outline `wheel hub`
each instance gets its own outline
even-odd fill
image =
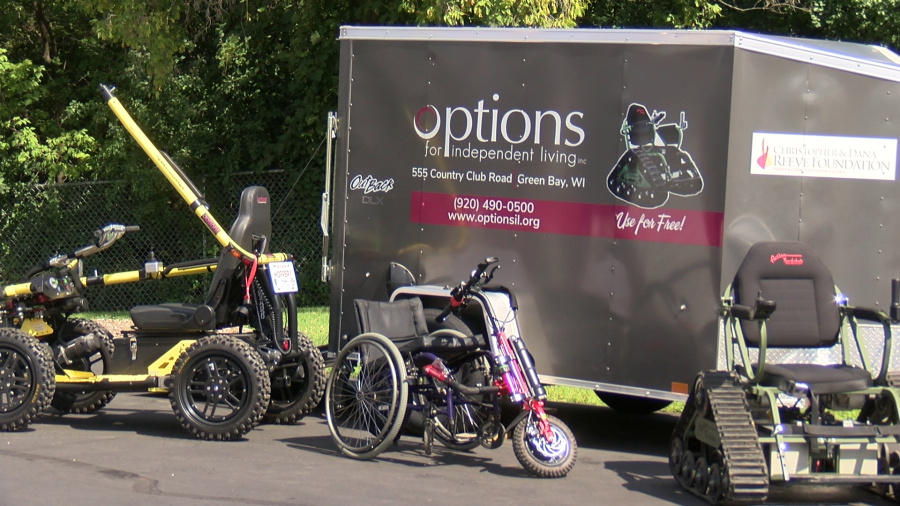
[[[533,435],[530,439],[530,445],[537,454],[544,460],[550,462],[556,462],[560,461],[566,457],[570,450],[568,440],[557,427],[551,425],[550,428],[553,434],[552,441],[548,441],[547,438],[540,434]]]
[[[22,381],[29,381],[31,374],[31,370],[29,364],[16,351],[4,349],[0,351],[0,412],[9,412],[15,410],[24,403],[28,397],[27,387],[23,388]]]

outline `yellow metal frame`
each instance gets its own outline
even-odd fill
[[[171,374],[174,365],[178,357],[197,340],[182,340],[168,350],[148,367],[148,374],[126,375],[96,375],[88,371],[63,370],[64,374],[56,374],[55,379],[56,383],[73,384],[90,384],[106,382],[113,386],[117,384],[142,383],[151,378],[163,378]],[[160,386],[148,388],[150,392],[165,393],[169,389]]]
[[[164,275],[161,272],[149,274],[145,272],[142,277],[141,271],[137,270],[102,275],[103,285],[109,285],[136,282],[148,279],[162,279],[167,278],[201,274],[215,271],[217,266],[215,263],[209,265],[186,268],[174,268]],[[3,293],[6,298],[12,298],[20,296],[31,295],[31,282],[15,284],[3,287]],[[87,284],[88,277],[83,276],[80,278],[83,285]]]
[[[229,248],[242,258],[250,260],[256,259],[259,264],[288,260],[288,256],[283,253],[256,255],[241,248],[228,234],[215,219],[206,207],[200,204],[201,199],[183,179],[137,125],[116,97],[110,94],[107,103],[122,124],[178,192],[187,204],[193,208],[194,212],[216,238],[223,247]]]
[[[234,256],[251,262],[255,260],[260,265],[289,260],[290,256],[285,253],[263,254],[257,255],[244,249],[236,243],[212,215],[206,206],[200,204],[200,197],[173,167],[137,125],[116,97],[110,94],[107,103],[126,129],[169,181],[221,245],[229,249]],[[146,274],[142,276],[139,270],[102,275],[103,285],[120,284],[141,281],[147,279],[156,279],[199,274],[211,271],[209,266],[181,268],[173,269],[164,276],[160,273]],[[3,297],[9,299],[32,294],[30,282],[8,285],[3,287]],[[81,277],[82,284],[86,284],[87,278]],[[73,266],[77,262],[76,258],[69,265]],[[215,269],[214,263],[211,270]]]
[[[123,125],[223,247],[230,251],[232,255],[245,261],[263,265],[292,259],[287,253],[263,254],[257,255],[244,249],[232,239],[212,215],[191,187],[146,136],[117,99],[103,87],[107,103]],[[114,389],[116,384],[143,383],[152,378],[161,378],[170,375],[177,359],[196,340],[182,340],[167,351],[149,366],[147,374],[127,375],[96,375],[90,372],[63,369],[63,374],[54,375],[56,382],[66,384],[92,384],[107,382]],[[181,268],[175,267],[166,272],[147,273],[137,270],[102,275],[102,285],[122,284],[146,280],[195,275],[215,271],[217,262],[211,264]],[[31,282],[3,286],[3,296],[8,299],[23,296],[32,295]],[[34,326],[33,320],[27,320],[28,332],[34,335],[50,334],[52,330],[46,322],[42,322],[45,328]],[[158,386],[149,388],[150,392],[167,392],[157,381]],[[74,268],[79,260],[74,258],[69,267]],[[82,284],[87,285],[88,277],[80,277]]]

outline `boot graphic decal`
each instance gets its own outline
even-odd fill
[[[684,112],[681,112],[679,123],[661,124],[667,113],[654,111],[651,115],[644,105],[633,103],[628,108],[620,132],[625,138],[627,148],[609,174],[607,180],[609,191],[619,199],[639,207],[649,209],[660,207],[667,202],[670,194],[686,197],[699,194],[703,188],[703,179],[690,154],[681,148],[684,130],[688,127]]]

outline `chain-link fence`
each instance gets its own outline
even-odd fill
[[[72,251],[95,240],[91,232],[109,223],[141,226],[141,231],[127,234],[107,250],[84,259],[86,272],[104,274],[141,269],[150,251],[165,265],[183,261],[217,257],[221,246],[170,185],[158,178],[151,182],[139,185],[125,182],[96,182],[44,185],[18,188],[16,201],[0,208],[0,285],[20,281],[22,276],[31,266],[42,263],[55,254]],[[269,191],[273,215],[270,251],[294,254],[300,287],[298,307],[328,306],[328,287],[320,281],[321,240],[318,199],[301,198],[296,190],[288,194],[296,178],[282,171],[262,172],[232,174],[227,180],[211,183],[201,180],[196,182],[217,221],[227,228],[236,216],[242,189],[252,185],[264,186]],[[89,288],[86,295],[92,311],[123,311],[136,305],[169,302],[201,303],[205,297],[211,276],[207,274]]]

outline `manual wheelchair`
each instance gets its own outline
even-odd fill
[[[482,445],[489,448],[499,448],[511,432],[516,458],[530,474],[540,477],[563,477],[574,467],[577,448],[572,431],[560,420],[544,412],[545,392],[538,379],[533,360],[520,336],[516,317],[517,303],[512,292],[502,287],[485,285],[492,279],[498,258],[488,258],[473,271],[471,277],[450,292],[450,304],[441,311],[433,308],[425,309],[421,300],[415,297],[388,302],[355,300],[355,308],[360,334],[348,342],[337,356],[326,389],[326,416],[333,439],[344,454],[357,459],[373,459],[394,442],[408,419],[420,418],[426,454],[431,454],[434,439],[451,449],[466,450]],[[455,314],[472,301],[481,306],[488,331],[487,336],[471,332]],[[522,409],[506,429],[500,422],[500,400],[505,397]]]

